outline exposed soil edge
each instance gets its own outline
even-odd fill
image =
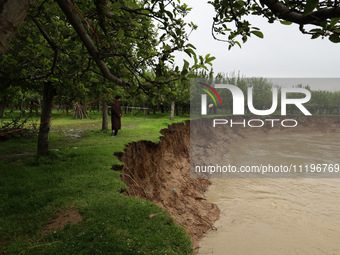
[[[76,207],[72,204],[70,204],[72,205],[68,208],[58,212],[57,217],[53,219],[50,220],[47,225],[43,228],[42,233],[43,237],[46,236],[54,231],[58,231],[64,229],[65,226],[69,224],[76,224],[83,220],[83,218]]]
[[[190,178],[190,123],[188,120],[185,124],[181,123],[173,124],[166,129],[161,130],[162,137],[160,143],[156,144],[149,141],[140,141],[132,143],[126,146],[124,153],[116,154],[124,164],[122,170],[122,179],[129,187],[127,195],[146,199],[157,204],[166,209],[178,224],[184,227],[191,238],[194,249],[198,248],[198,243],[207,231],[214,228],[213,224],[219,218],[220,210],[216,205],[205,200],[204,193],[208,188],[211,183],[208,179],[196,179]],[[228,149],[230,143],[250,135],[271,133],[320,131],[325,132],[339,132],[340,128],[340,117],[298,117],[299,127],[293,129],[275,128],[265,128],[261,129],[243,128],[231,129],[227,132],[221,129],[224,137],[220,145]],[[201,120],[197,120],[197,130],[192,130],[192,132],[210,132],[206,126],[209,121]],[[206,155],[210,151],[204,148],[204,153],[207,157],[213,158],[217,155]],[[221,132],[216,132],[213,136],[220,136]]]
[[[166,129],[161,130],[162,137],[160,143],[156,144],[149,141],[140,141],[131,143],[125,148],[124,153],[117,155],[124,164],[122,171],[122,180],[129,186],[128,195],[146,199],[157,204],[164,208],[174,219],[176,223],[184,227],[191,238],[194,248],[198,248],[198,241],[208,230],[213,228],[214,222],[218,219],[220,211],[215,204],[205,201],[204,194],[211,182],[205,179],[194,179],[190,178],[190,125],[188,120],[185,124],[181,123],[173,124]]]

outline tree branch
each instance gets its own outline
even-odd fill
[[[104,77],[111,81],[112,81],[122,86],[131,86],[132,84],[112,74],[106,65],[104,61],[100,58],[98,50],[81,21],[77,16],[76,12],[72,8],[71,4],[66,0],[56,0],[61,9],[66,16],[68,20],[75,30],[91,56],[94,60],[101,71]]]
[[[315,25],[320,26],[322,21],[328,18],[340,17],[340,7],[334,7],[327,9],[320,9],[313,12],[307,15],[305,15],[302,13],[291,9],[286,6],[281,2],[277,0],[262,0],[263,3],[277,16],[282,19],[296,23],[301,25],[302,24],[311,24]]]
[[[35,23],[38,28],[40,32],[51,47],[53,49],[54,53],[54,57],[51,69],[50,68],[50,73],[48,74],[37,77],[31,77],[31,79],[39,79],[46,78],[53,74],[57,63],[59,50],[56,44],[51,39],[48,35],[46,31],[45,31],[40,23],[36,18],[32,17],[33,22]]]

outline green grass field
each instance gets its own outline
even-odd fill
[[[41,157],[35,155],[37,138],[16,138],[0,143],[0,254],[188,254],[192,254],[191,243],[183,228],[176,225],[163,209],[145,200],[124,196],[121,192],[128,188],[120,179],[120,173],[110,169],[112,165],[122,163],[112,154],[123,150],[126,144],[133,141],[144,140],[159,141],[159,130],[172,123],[167,114],[148,115],[145,119],[142,113],[138,116],[122,116],[122,128],[117,137],[111,138],[110,131],[102,132],[99,113],[90,113],[89,119],[76,120],[68,116],[53,120],[50,138],[50,155]],[[45,232],[52,220],[69,208],[76,208],[83,218],[79,223],[66,225],[64,229]],[[174,122],[180,122],[188,118],[178,116]],[[54,112],[54,117],[61,113]]]

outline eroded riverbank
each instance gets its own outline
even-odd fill
[[[198,242],[208,230],[213,228],[214,222],[218,219],[220,211],[215,204],[206,201],[204,194],[211,183],[208,179],[192,179],[189,172],[190,166],[190,160],[189,156],[190,150],[190,127],[189,122],[170,125],[168,129],[163,129],[161,132],[163,136],[160,143],[156,144],[149,141],[141,141],[132,143],[127,146],[124,154],[118,155],[124,166],[121,170],[122,172],[122,180],[129,185],[129,189],[125,194],[149,200],[161,206],[175,219],[176,223],[184,227],[191,238],[194,248],[198,248]]]
[[[190,127],[189,122],[185,124],[175,124],[162,131],[163,136],[159,144],[143,141],[129,144],[125,150],[125,154],[119,155],[121,160],[125,164],[122,170],[122,180],[129,185],[128,195],[147,199],[165,208],[178,224],[185,227],[193,242],[194,247],[198,248],[198,242],[208,230],[214,229],[214,222],[218,219],[220,211],[213,200],[206,200],[204,193],[206,192],[211,182],[206,179],[199,179],[191,178],[190,173],[190,134],[194,132],[202,136],[197,146],[201,148],[194,155],[198,158],[204,157],[213,160],[217,157],[223,157],[228,151],[231,144],[248,137],[268,134],[277,135],[284,133],[327,132],[338,132],[340,128],[340,121],[339,117],[322,117],[306,118],[300,117],[299,122],[301,125],[294,130],[290,129],[275,128],[275,129],[266,128],[254,130],[250,128],[225,129],[213,133],[206,126],[208,122],[196,119],[196,125]],[[222,154],[218,155],[211,148],[217,144],[221,149]],[[219,139],[217,143],[213,144],[212,136]],[[227,210],[233,210],[232,206]],[[251,208],[245,208],[245,210],[251,210]]]

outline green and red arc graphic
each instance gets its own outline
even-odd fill
[[[217,97],[218,98],[221,105],[222,107],[222,102],[220,97],[216,90],[214,88],[207,84],[202,82],[196,82],[199,84],[203,85],[211,90]],[[207,93],[211,97],[215,104],[216,107],[217,105],[217,103],[215,99],[209,90],[199,87],[197,87]]]

